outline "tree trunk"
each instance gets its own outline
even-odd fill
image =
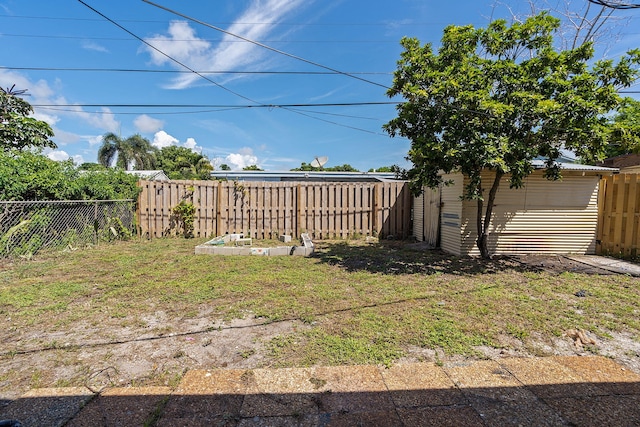
[[[477,205],[477,232],[478,236],[477,241],[477,246],[483,259],[490,259],[490,254],[488,248],[488,232],[496,195],[501,179],[504,175],[504,173],[496,170],[496,174],[491,189],[490,189],[486,207],[486,211],[483,218],[483,200],[478,198]],[[478,194],[482,194],[481,182],[480,181],[478,190],[479,190]]]

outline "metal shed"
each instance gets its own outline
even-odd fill
[[[491,254],[595,254],[598,217],[598,193],[600,178],[604,175],[610,175],[618,170],[610,168],[565,163],[561,164],[563,180],[551,182],[544,177],[544,161],[534,161],[535,170],[525,181],[524,188],[510,190],[507,175],[501,182],[496,198],[489,231],[488,247]],[[445,181],[452,180],[454,185],[441,187],[440,237],[442,250],[457,255],[480,255],[476,245],[477,234],[476,227],[477,203],[470,200],[462,200],[463,190],[469,179],[461,174],[448,174],[443,177]],[[482,176],[483,182],[492,182],[494,174],[489,171]]]

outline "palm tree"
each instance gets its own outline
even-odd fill
[[[115,166],[128,170],[131,165],[137,170],[151,169],[155,167],[156,159],[156,150],[147,139],[138,134],[129,137],[124,139],[113,133],[107,133],[102,137],[103,143],[98,152],[98,162],[106,167],[110,167],[116,158]]]

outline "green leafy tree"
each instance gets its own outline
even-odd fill
[[[291,169],[291,171],[332,171],[355,172],[359,172],[359,170],[355,168],[348,164],[344,164],[340,166],[326,167],[315,167],[305,162],[302,162],[300,167]]]
[[[394,173],[395,175],[395,179],[402,180],[407,180],[408,178],[407,174],[407,170],[397,165],[394,165],[390,166],[386,166],[376,169],[369,169],[368,173],[369,172],[385,172]]]
[[[533,170],[531,161],[539,156],[546,159],[546,178],[558,180],[561,176],[557,161],[562,149],[570,149],[583,158],[591,159],[603,157],[607,143],[608,120],[606,114],[618,107],[621,99],[616,90],[628,86],[637,78],[640,50],[631,51],[618,62],[598,61],[589,68],[594,52],[590,42],[571,50],[558,51],[553,48],[553,35],[558,26],[558,19],[543,13],[508,27],[504,20],[494,21],[485,29],[477,29],[471,26],[450,26],[445,29],[440,48],[436,54],[430,44],[421,46],[417,39],[405,38],[401,41],[403,48],[389,96],[403,96],[406,100],[397,107],[398,116],[383,127],[391,136],[402,135],[412,142],[407,158],[414,164],[408,172],[413,192],[419,193],[424,185],[435,187],[442,183],[442,173],[460,171],[469,178],[463,197],[477,201],[477,245],[483,258],[490,257],[487,245],[488,230],[495,198],[502,177],[508,174],[510,187],[518,188]],[[484,183],[481,176],[483,171],[493,172],[491,183]]]
[[[248,171],[260,171],[264,170],[260,168],[256,165],[251,165],[244,167],[243,170]]]
[[[41,154],[27,150],[21,151],[14,150],[10,152],[0,152],[0,200],[20,201],[25,200],[55,200],[76,199],[77,188],[72,182],[77,172],[74,167],[72,161],[58,162],[52,160]]]
[[[79,165],[78,164],[78,168],[79,170],[88,171],[103,171],[107,169],[106,167],[99,163],[86,162]]]
[[[226,164],[221,164],[220,166],[220,170],[226,171],[230,171],[231,170],[230,166],[229,166]]]
[[[324,169],[324,170],[328,171],[332,171],[353,172],[359,172],[359,170],[353,167],[349,164],[344,164],[342,165],[325,168]]]
[[[140,190],[137,186],[137,177],[127,174],[122,170],[106,169],[92,171],[80,170],[74,166],[71,160],[60,162],[52,160],[41,154],[29,150],[19,151],[14,151],[8,152],[0,152],[0,200],[20,201],[25,200],[97,200],[124,199],[136,199]]]
[[[318,167],[314,167],[309,164],[305,162],[302,162],[300,167],[291,169],[291,171],[316,171],[323,170],[322,168]]]
[[[371,168],[367,171],[370,172],[379,172],[384,173],[393,172],[393,166],[381,166],[383,167],[375,168]]]
[[[158,153],[157,158],[157,167],[165,171],[170,179],[190,179],[205,180],[210,179],[210,173],[213,169],[209,159],[205,156],[185,147],[174,146],[163,147]]]
[[[623,106],[619,109],[617,114],[613,117],[611,129],[611,143],[606,152],[606,157],[614,157],[620,155],[631,153],[640,153],[640,101],[627,98],[624,102]]]
[[[78,174],[73,183],[77,189],[77,195],[74,197],[80,200],[114,200],[131,199],[136,200],[142,189],[137,185],[138,177],[126,173],[121,169],[105,169],[101,170],[94,170]]]
[[[98,162],[106,167],[111,167],[114,161],[116,166],[126,170],[132,165],[137,170],[155,169],[157,149],[145,138],[138,134],[129,137],[124,139],[113,133],[107,133],[102,138],[103,142],[98,151]]]
[[[26,91],[17,91],[13,87],[6,89],[0,87],[0,150],[4,151],[15,150],[22,150],[26,148],[57,148],[56,144],[49,139],[54,135],[51,127],[45,122],[41,121],[29,116],[34,111],[29,103],[18,96]]]

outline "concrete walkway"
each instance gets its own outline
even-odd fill
[[[593,255],[573,255],[571,256],[567,255],[566,258],[594,267],[600,268],[614,273],[628,275],[635,277],[640,277],[640,265],[635,263],[616,258]]]
[[[387,368],[380,366],[352,366],[241,370],[221,369],[189,371],[174,391],[166,387],[139,387],[106,389],[97,395],[84,388],[38,389],[29,392],[0,411],[0,419],[17,419],[25,426],[254,426],[430,426],[640,426],[640,375],[624,368],[608,358],[568,356],[539,358],[510,358],[439,365],[431,363],[399,364]]]

